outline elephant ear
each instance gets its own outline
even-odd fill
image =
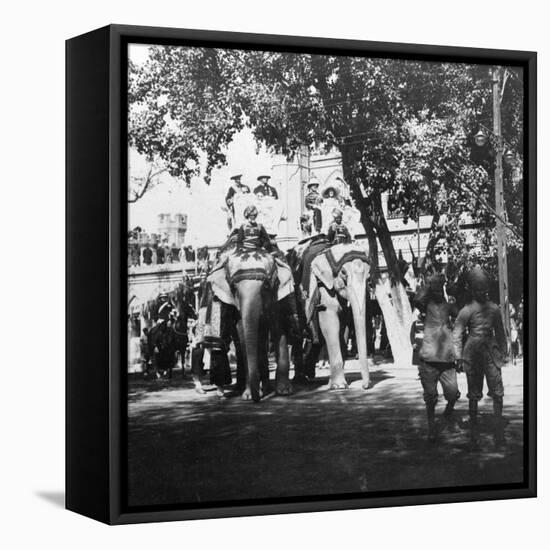
[[[326,253],[324,253],[317,256],[313,261],[311,265],[311,270],[314,275],[328,290],[332,290],[334,286],[335,275],[333,274],[333,270],[327,258]]]
[[[238,305],[231,290],[230,284],[227,278],[227,273],[225,268],[227,260],[217,266],[210,274],[207,278],[207,281],[211,283],[213,292],[218,299],[226,304],[238,307]]]
[[[288,264],[281,260],[277,258],[275,258],[276,267],[277,271],[278,285],[277,290],[277,302],[294,292],[294,286],[293,275],[291,270]]]

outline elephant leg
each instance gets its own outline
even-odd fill
[[[344,389],[348,387],[344,373],[344,366],[340,344],[340,321],[337,311],[333,308],[328,308],[323,311],[319,311],[319,322],[321,330],[325,340],[329,357],[331,371],[329,385],[331,389]]]
[[[236,357],[236,365],[237,369],[236,374],[236,390],[240,392],[244,391],[246,384],[246,363],[241,339],[243,336],[242,330],[240,334],[238,327],[240,323],[242,328],[241,321],[235,321],[235,323],[231,329],[231,338],[234,344]]]
[[[259,330],[258,353],[258,368],[261,386],[261,396],[264,396],[270,393],[269,368],[269,332],[264,320],[261,320]]]
[[[242,376],[243,382],[243,387],[242,398],[245,400],[252,400],[252,394],[250,388],[248,372],[247,363],[247,358],[246,347],[242,344],[241,349],[243,364],[243,370],[244,372]],[[237,325],[238,339],[239,337],[240,342],[244,342],[244,330],[243,326],[242,321],[239,321]],[[239,385],[239,380],[237,380],[237,385]]]
[[[276,382],[276,393],[279,395],[289,395],[292,391],[292,387],[289,378],[290,362],[288,348],[288,339],[286,334],[280,334],[277,340],[277,346],[276,353],[277,359]]]

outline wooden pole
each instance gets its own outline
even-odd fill
[[[496,230],[498,262],[499,294],[501,310],[507,341],[510,344],[510,320],[509,297],[508,274],[507,255],[506,228],[502,220],[506,217],[504,202],[503,177],[503,162],[504,144],[502,136],[501,119],[501,100],[500,89],[501,67],[496,67],[493,71],[492,79],[493,105],[493,130],[496,140],[495,189]]]

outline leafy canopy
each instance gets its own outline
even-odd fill
[[[337,150],[342,154],[344,174],[362,214],[363,225],[375,225],[380,218],[380,194],[388,191],[391,209],[412,220],[425,212],[446,220],[441,236],[449,246],[461,247],[456,235],[461,220],[452,213],[466,213],[492,231],[494,200],[494,140],[481,150],[473,145],[473,136],[482,125],[491,128],[492,106],[490,68],[482,65],[260,51],[157,46],[151,47],[148,60],[140,66],[130,65],[129,94],[129,143],[152,162],[160,162],[171,175],[182,179],[189,184],[193,176],[201,175],[201,159],[205,159],[204,177],[208,182],[212,169],[226,163],[225,150],[235,134],[246,125],[250,127],[256,140],[270,150],[290,156],[304,144],[319,151]],[[523,90],[520,70],[507,68],[502,101],[503,131],[507,146],[514,150],[520,162],[523,139]],[[509,222],[519,228],[523,223],[522,182],[508,171],[504,180]]]

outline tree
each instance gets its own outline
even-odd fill
[[[231,62],[231,51],[200,48],[167,47],[150,47],[150,56],[144,67],[129,63],[129,125],[128,130],[129,146],[134,148],[152,164],[160,165],[173,177],[180,178],[189,186],[192,177],[201,175],[203,156],[205,161],[204,176],[207,183],[213,168],[222,166],[225,162],[224,148],[229,144],[235,133],[242,129],[244,125],[239,86],[234,80],[234,66]]]
[[[158,164],[153,161],[149,161],[146,169],[146,173],[143,176],[139,176],[134,173],[130,174],[128,203],[135,203],[145,195],[149,191],[155,187],[160,183],[159,176],[168,171],[166,168],[158,166]]]
[[[488,171],[471,162],[468,149],[459,143],[459,137],[466,132],[471,133],[475,123],[484,113],[490,91],[484,67],[455,64],[426,63],[396,60],[248,52],[244,68],[247,82],[254,82],[246,112],[257,139],[278,151],[289,154],[303,142],[315,148],[338,149],[341,154],[345,179],[351,186],[351,193],[361,213],[361,219],[369,240],[376,293],[383,312],[396,362],[403,365],[410,362],[409,330],[412,319],[408,298],[401,281],[398,261],[382,206],[382,193],[390,193],[390,207],[399,209],[407,219],[417,219],[422,211],[433,214],[435,226],[443,214],[450,219],[449,204],[460,212],[480,213],[491,201]],[[378,244],[383,251],[390,277],[389,281],[383,282],[378,273]],[[458,234],[458,216],[454,216],[446,241]],[[460,240],[455,239],[455,248],[459,249]]]
[[[422,212],[433,214],[433,249],[445,236],[447,245],[461,223],[455,212],[467,212],[480,221],[494,202],[490,192],[491,154],[471,150],[460,138],[464,135],[473,135],[476,126],[489,112],[490,91],[485,67],[462,64],[434,63],[387,59],[255,51],[165,47],[151,48],[150,60],[140,68],[133,68],[130,83],[130,143],[151,159],[162,159],[171,174],[186,179],[200,173],[199,159],[201,150],[206,153],[206,178],[213,167],[225,163],[223,149],[245,124],[250,126],[258,143],[290,157],[303,145],[325,151],[336,149],[341,153],[344,176],[359,210],[369,244],[375,292],[383,312],[396,363],[409,364],[411,355],[409,333],[412,317],[408,297],[401,281],[398,261],[382,206],[382,194],[389,193],[391,208],[399,209],[407,219],[417,219]],[[389,274],[388,280],[383,281],[378,268],[378,247],[383,251]],[[446,228],[453,229],[436,238],[442,216],[447,220]],[[513,137],[521,144],[521,138],[516,131]]]

